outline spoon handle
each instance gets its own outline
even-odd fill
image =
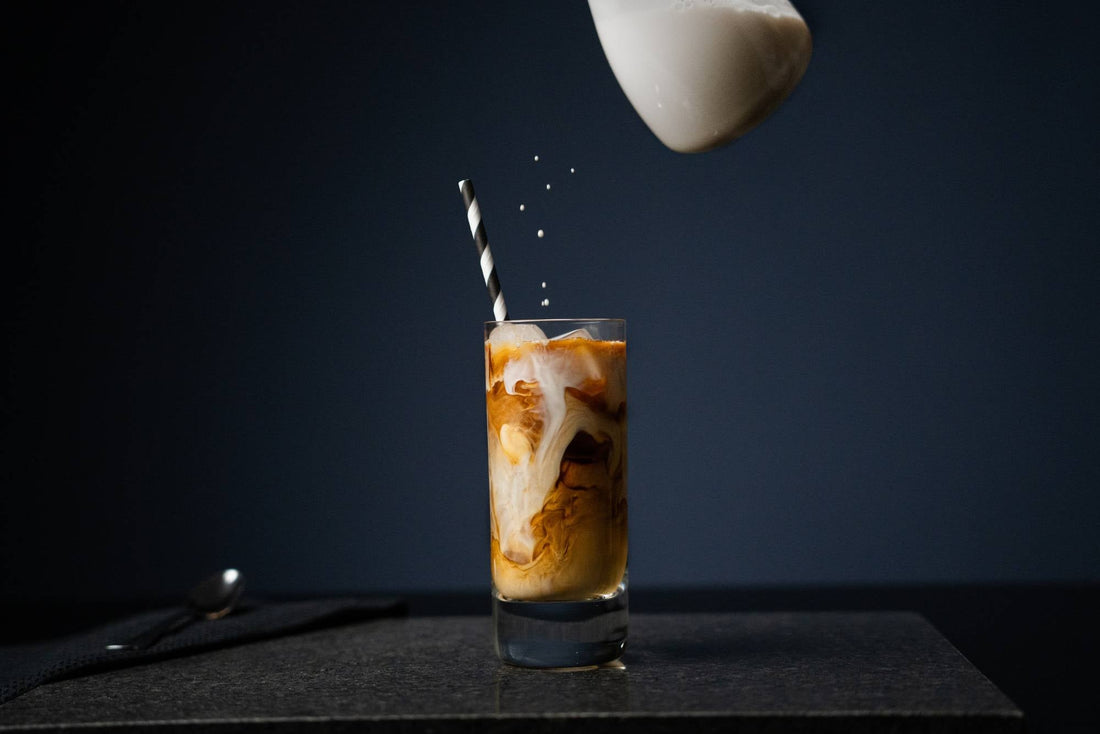
[[[106,649],[114,651],[139,650],[145,649],[154,644],[165,635],[178,630],[189,624],[196,619],[196,615],[190,611],[181,611],[164,619],[160,622],[125,642],[106,645]]]

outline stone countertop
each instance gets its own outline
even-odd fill
[[[846,732],[1022,732],[1023,714],[920,615],[904,612],[750,612],[691,614],[636,614],[631,617],[630,642],[621,666],[570,672],[529,671],[500,664],[492,651],[490,618],[482,616],[385,619],[279,638],[44,685],[0,706],[0,732],[94,729],[98,732],[153,727],[160,731],[494,731],[552,732],[603,731],[628,727],[632,731]]]

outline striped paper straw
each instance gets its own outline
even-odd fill
[[[497,321],[504,321],[508,319],[506,306],[485,230],[472,182],[465,178],[458,185],[465,204],[469,226],[474,241],[479,253],[482,272],[489,295],[493,303],[494,314]]]

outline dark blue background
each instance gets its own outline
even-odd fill
[[[1093,580],[1100,578],[1100,401],[1098,68],[1092,3],[816,2],[797,2],[815,37],[814,57],[800,86],[778,113],[742,140],[716,152],[688,157],[665,150],[635,115],[607,66],[584,2],[105,4],[83,9],[42,6],[4,28],[13,82],[7,102],[9,198],[4,473],[0,517],[0,590],[5,598],[102,598],[174,594],[211,569],[238,564],[259,591],[290,592],[488,588],[481,322],[491,314],[455,183],[474,179],[513,317],[625,316],[630,338],[632,583],[639,586]]]

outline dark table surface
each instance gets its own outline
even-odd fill
[[[1024,712],[1027,732],[1092,732],[1100,730],[1096,661],[1100,594],[1095,584],[999,587],[836,588],[636,591],[632,594],[632,641],[623,670],[604,669],[580,674],[533,673],[497,664],[489,648],[488,603],[483,594],[406,594],[412,617],[325,630],[46,685],[0,707],[0,727],[158,720],[193,730],[196,721],[223,730],[268,726],[333,730],[387,727],[394,730],[440,729],[443,722],[475,729],[489,721],[498,728],[554,729],[555,721],[597,729],[616,726],[625,719],[652,730],[669,731],[688,717],[693,729],[723,728],[733,715],[743,730],[777,731],[797,720],[802,730],[871,730],[887,721],[894,730],[947,730],[962,723],[984,731],[1018,731],[1017,709]],[[23,623],[14,634],[9,623],[0,644],[72,630],[122,612],[118,605],[26,604],[6,605]]]
[[[526,670],[499,664],[491,649],[491,623],[488,616],[387,618],[267,640],[46,684],[0,707],[0,730],[62,731],[74,727],[95,727],[98,731],[153,727],[201,732],[231,730],[337,731],[354,730],[464,732],[489,728],[498,731],[551,732],[604,731],[628,726],[632,731],[700,731],[903,732],[1021,732],[1022,712],[918,614],[901,612],[744,612],[699,614],[636,614],[631,619],[631,643],[620,665],[565,672]]]

